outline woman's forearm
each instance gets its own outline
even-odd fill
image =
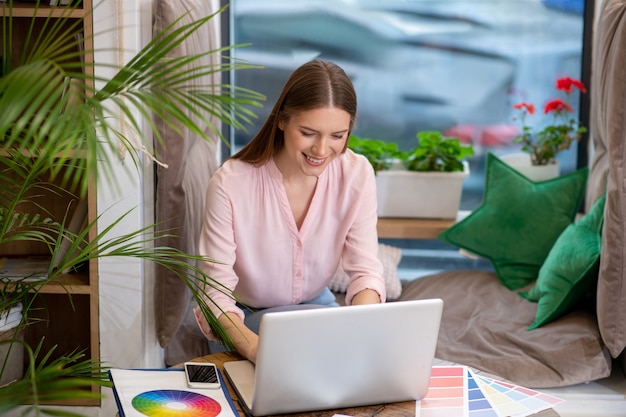
[[[244,357],[254,363],[256,362],[256,357],[258,342],[258,336],[248,328],[245,325],[237,315],[233,313],[226,313],[221,315],[218,319],[233,342],[235,349]]]
[[[381,299],[378,293],[371,289],[366,289],[359,292],[353,297],[351,301],[351,305],[374,304],[381,303]]]

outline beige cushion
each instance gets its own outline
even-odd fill
[[[598,21],[594,37],[591,88],[591,132],[593,140],[593,158],[588,187],[587,209],[604,192],[605,180],[608,174],[607,195],[599,276],[597,291],[597,316],[601,335],[613,357],[617,357],[626,345],[626,284],[624,280],[624,268],[626,264],[626,237],[624,224],[626,220],[626,190],[623,185],[626,180],[625,162],[626,124],[626,83],[624,83],[624,70],[626,63],[626,0],[606,0]]]
[[[398,265],[401,259],[402,255],[401,249],[385,244],[379,244],[378,251],[378,257],[383,265],[383,273],[387,295],[387,300],[395,300],[400,296],[402,289],[402,285],[398,276]],[[329,284],[329,288],[333,291],[339,293],[345,293],[347,289],[350,279],[349,275],[343,270],[341,263],[338,268]]]
[[[564,386],[581,383],[610,376],[611,360],[601,340],[598,328],[593,314],[578,310],[569,312],[557,320],[532,331],[526,330],[535,318],[537,305],[528,301],[501,285],[495,273],[477,270],[445,272],[414,280],[406,286],[400,300],[436,298],[444,299],[444,307],[436,354],[438,358],[474,367],[527,387],[540,388]]]

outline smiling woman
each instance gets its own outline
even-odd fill
[[[286,120],[279,120],[278,125],[285,138],[283,151],[277,155],[276,162],[284,177],[288,181],[290,172],[295,177],[299,177],[302,173],[306,176],[318,176],[323,170],[334,158],[345,150],[351,123],[350,113],[342,109],[328,106],[309,110],[295,115]]]
[[[202,263],[202,269],[236,295],[236,301],[225,295],[223,289],[206,291],[213,305],[214,314],[225,327],[238,351],[251,361],[255,362],[257,345],[256,326],[259,316],[270,309],[295,309],[338,305],[328,286],[340,263],[350,278],[346,296],[346,304],[364,304],[385,302],[386,296],[382,265],[378,257],[376,198],[374,171],[366,158],[347,149],[347,141],[356,117],[356,95],[352,83],[342,68],[331,62],[315,60],[298,67],[287,81],[268,118],[252,141],[219,168],[210,181],[207,193],[206,213],[200,239],[200,253],[221,263]],[[202,315],[196,316],[206,337],[214,337]]]
[[[283,184],[297,227],[301,227],[308,210],[316,188],[318,178],[332,161],[345,150],[351,121],[350,114],[345,110],[334,107],[322,107],[294,114],[291,118],[278,120],[278,126],[284,137],[284,148],[275,156],[274,160],[283,177]]]

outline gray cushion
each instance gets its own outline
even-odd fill
[[[444,299],[444,307],[436,354],[438,358],[463,364],[491,373],[520,385],[535,388],[557,387],[587,382],[609,376],[611,371],[611,359],[602,342],[594,315],[581,310],[571,311],[555,321],[530,332],[528,328],[535,318],[537,306],[501,285],[494,272],[473,270],[445,272],[417,279],[407,284],[400,300],[436,298]]]

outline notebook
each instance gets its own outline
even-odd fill
[[[225,373],[236,391],[241,405],[249,415],[258,416],[360,406],[421,399],[427,394],[444,302],[439,299],[399,301],[381,304],[288,311],[267,313],[261,318],[256,366],[248,361],[231,361],[224,364]]]

